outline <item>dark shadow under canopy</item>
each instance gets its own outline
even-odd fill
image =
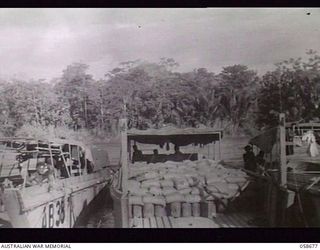
[[[133,140],[133,141],[145,144],[152,144],[163,145],[167,143],[171,143],[180,146],[185,146],[191,144],[200,144],[205,145],[217,141],[221,140],[223,134],[221,130],[215,130],[207,128],[186,128],[182,129],[171,127],[165,127],[160,129],[156,129],[140,130],[132,129],[128,131],[128,140]]]

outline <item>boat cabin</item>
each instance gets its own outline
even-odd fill
[[[70,228],[74,226],[79,218],[81,213],[100,192],[106,187],[110,180],[110,169],[103,167],[108,165],[108,162],[104,162],[105,165],[99,164],[95,164],[96,161],[91,149],[78,142],[67,140],[39,140],[27,138],[2,138],[0,141],[0,175],[1,187],[0,198],[0,202],[13,227],[24,228]]]
[[[6,180],[12,182],[11,185],[14,187],[25,184],[26,179],[32,175],[37,171],[37,165],[41,163],[53,169],[55,178],[59,179],[63,179],[75,176],[80,176],[84,174],[88,174],[94,172],[94,161],[91,150],[81,143],[73,141],[61,140],[50,141],[44,140],[38,140],[30,138],[2,138],[0,141],[0,159],[1,163],[0,168],[0,182],[4,182]]]

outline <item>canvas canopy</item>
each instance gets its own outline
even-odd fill
[[[132,129],[128,131],[128,140],[132,140],[136,142],[147,144],[154,144],[163,145],[166,143],[172,143],[179,146],[185,146],[191,144],[201,144],[205,145],[213,142],[221,140],[223,134],[221,130],[215,130],[208,128],[185,128],[165,127],[160,129],[154,129],[142,130]]]
[[[272,150],[273,146],[277,141],[278,132],[278,128],[276,127],[274,128],[269,129],[255,137],[251,139],[250,139],[249,143],[258,147],[263,151],[266,153],[270,153]]]

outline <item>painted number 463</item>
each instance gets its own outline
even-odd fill
[[[47,205],[44,209],[42,221],[42,228],[50,228],[59,227],[59,225],[64,223],[65,217],[65,204],[64,199],[60,199],[62,200],[59,200],[54,203],[50,203],[48,207]]]

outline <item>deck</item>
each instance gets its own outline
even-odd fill
[[[202,217],[184,217],[176,218],[169,216],[158,217],[142,218],[134,218],[130,219],[129,226],[131,228],[245,228],[254,227],[253,225],[249,225],[247,222],[254,218],[250,215],[242,213],[235,214],[218,214],[215,218],[211,219]]]
[[[1,211],[0,214],[0,228],[8,228],[12,227],[10,223],[10,220],[6,212]]]
[[[304,145],[300,147],[294,147],[294,154],[292,155],[287,155],[287,159],[290,161],[295,162],[302,162],[319,164],[320,160],[320,153],[318,156],[312,157],[308,155],[307,150],[308,146],[306,145]],[[320,150],[319,145],[318,146],[318,150]]]

